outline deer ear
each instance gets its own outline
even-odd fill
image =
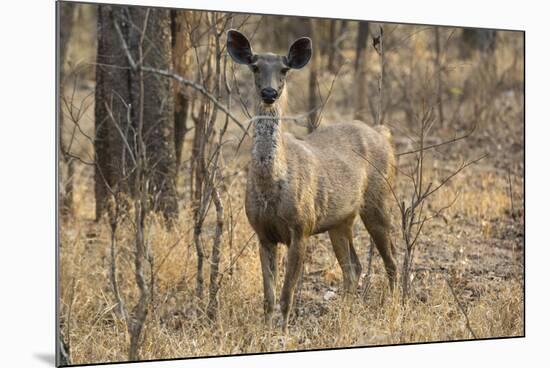
[[[306,65],[309,61],[312,55],[312,42],[310,38],[306,37],[303,37],[296,40],[290,47],[287,58],[287,62],[288,66],[294,69],[300,69]]]
[[[227,33],[227,50],[230,55],[235,62],[241,64],[250,64],[253,60],[254,55],[251,48],[250,44],[247,38],[241,33],[235,30],[229,30]]]

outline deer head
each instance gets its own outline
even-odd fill
[[[271,105],[275,103],[282,94],[288,73],[292,69],[301,69],[308,63],[312,55],[312,43],[310,38],[304,37],[297,39],[290,47],[287,55],[278,55],[270,53],[259,54],[255,54],[251,48],[249,40],[241,33],[235,30],[229,30],[227,33],[227,51],[236,63],[247,65],[254,75],[255,84],[258,95],[262,102],[267,105]]]

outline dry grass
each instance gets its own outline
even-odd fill
[[[446,111],[450,114],[459,106],[458,120],[431,133],[439,140],[457,130],[468,128],[474,119],[478,128],[472,137],[452,147],[440,149],[430,158],[427,179],[436,182],[467,159],[490,153],[482,163],[461,173],[429,201],[428,213],[444,206],[458,193],[458,201],[441,216],[426,225],[415,258],[411,296],[405,303],[389,294],[382,262],[375,251],[370,290],[365,301],[360,297],[344,298],[340,290],[341,273],[326,234],[311,238],[303,283],[288,336],[282,336],[278,329],[266,331],[263,322],[263,294],[257,242],[243,212],[245,173],[242,169],[248,159],[247,142],[243,145],[241,156],[226,165],[233,184],[223,195],[226,219],[223,235],[221,269],[223,280],[219,294],[220,314],[215,322],[208,321],[204,312],[206,301],[197,301],[194,296],[196,259],[192,236],[192,211],[188,204],[183,170],[179,191],[183,194],[179,223],[169,231],[157,217],[148,218],[147,237],[154,254],[156,279],[154,298],[146,321],[140,355],[141,359],[156,359],[274,351],[469,339],[473,337],[466,324],[466,320],[446,281],[450,283],[466,313],[472,330],[478,338],[523,335],[523,197],[523,106],[522,64],[510,70],[518,38],[510,36],[501,40],[507,47],[498,48],[496,70],[492,76],[475,67],[476,61],[448,63]],[[110,255],[109,251],[110,229],[106,221],[94,222],[93,175],[91,168],[79,164],[75,179],[75,216],[61,221],[60,276],[62,329],[70,343],[72,363],[123,361],[128,357],[129,336],[124,322],[117,316],[109,276]],[[433,57],[425,32],[420,32],[398,52],[388,52],[388,83],[386,95],[396,99],[402,94],[398,83],[412,73],[416,82],[424,77]],[[134,282],[132,224],[126,223],[119,229],[117,255],[120,289],[125,299],[133,305],[138,293]],[[351,117],[349,84],[354,80],[348,65],[335,85],[335,91],[324,112],[323,124]],[[392,122],[398,147],[412,127],[405,124],[402,106],[391,100],[387,120]],[[290,104],[291,111],[304,111],[306,73],[294,75],[287,86],[295,98]],[[369,236],[358,222],[355,235],[360,260],[366,265]],[[93,157],[90,145],[78,134],[74,151],[85,158]],[[215,228],[212,212],[204,225],[203,238],[209,249]],[[88,134],[93,130],[93,108],[91,104],[81,125]],[[387,34],[395,40],[405,39],[413,29],[407,26]],[[81,101],[91,92],[89,84],[77,85],[76,101]],[[403,261],[398,226],[392,235],[398,247],[398,261]],[[423,84],[411,84],[411,96],[421,95]],[[473,105],[482,99],[491,105],[480,113]],[[320,89],[325,92],[333,76],[323,75]],[[406,193],[410,188],[398,177],[398,193]],[[514,212],[511,208],[508,175],[510,171]],[[296,134],[303,134],[305,128],[291,128]],[[370,74],[375,76],[377,63],[373,62]],[[368,91],[376,91],[373,76]],[[400,167],[408,167],[405,157],[400,160]],[[452,61],[456,52],[450,49],[448,58]],[[229,143],[227,157],[233,157]],[[189,143],[184,157],[189,158]]]
[[[146,323],[144,339],[140,354],[143,359],[152,359],[249,353],[256,352],[454,340],[472,338],[462,314],[444,278],[448,277],[466,309],[471,327],[478,338],[523,335],[523,289],[521,257],[514,257],[512,248],[496,254],[480,247],[491,247],[497,239],[478,225],[458,224],[464,217],[476,222],[506,213],[506,204],[489,210],[479,203],[478,188],[467,188],[463,182],[462,189],[466,195],[448,216],[462,216],[453,220],[455,228],[449,235],[446,225],[435,222],[428,227],[416,263],[414,295],[403,308],[399,299],[390,297],[381,259],[375,254],[370,292],[365,302],[359,297],[344,299],[340,292],[341,272],[326,236],[318,236],[309,242],[310,253],[295,318],[288,336],[282,336],[278,330],[266,331],[263,322],[261,273],[256,240],[242,213],[236,218],[231,246],[228,232],[224,232],[223,255],[221,269],[224,273],[220,296],[220,317],[213,323],[208,321],[203,309],[205,305],[194,298],[195,255],[189,225],[192,221],[191,211],[185,207],[175,231],[168,231],[159,219],[151,218],[148,232],[157,265],[158,278],[155,290],[155,299]],[[63,224],[61,243],[61,295],[64,329],[70,337],[72,357],[74,363],[116,361],[127,360],[128,336],[124,322],[115,314],[115,304],[109,281],[109,227],[104,223],[96,224],[90,220],[92,213]],[[135,301],[137,297],[133,273],[131,225],[126,225],[118,235],[119,242],[118,257],[120,287],[127,300]],[[365,265],[368,233],[357,223],[356,232],[361,260]],[[231,199],[233,208],[242,208],[242,189]],[[325,300],[328,290],[337,292],[335,299]],[[499,199],[501,195],[498,190],[487,197]],[[204,227],[212,232],[215,224],[211,222]],[[231,275],[229,269],[232,262],[235,266]],[[67,318],[70,308],[71,312],[70,323]],[[83,184],[80,189],[91,190]],[[81,193],[75,198],[86,198]],[[205,240],[213,235],[206,233]]]

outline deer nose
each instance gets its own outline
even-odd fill
[[[270,104],[274,102],[277,97],[277,92],[274,88],[268,87],[267,88],[263,88],[261,91],[261,97],[264,102]]]

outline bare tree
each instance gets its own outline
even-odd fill
[[[354,96],[355,99],[354,104],[354,118],[360,120],[366,121],[367,117],[368,96],[367,95],[367,54],[366,49],[369,30],[368,22],[364,21],[360,21],[356,42],[356,51],[354,68],[355,72],[354,87],[355,91]]]
[[[220,169],[219,165],[224,135],[227,129],[230,117],[226,116],[224,124],[219,133],[218,141],[214,149],[210,178],[211,195],[216,211],[216,229],[212,247],[212,252],[210,266],[209,300],[207,308],[207,316],[212,320],[216,318],[218,313],[219,270],[219,266],[221,255],[221,241],[224,225],[224,207],[221,200],[220,191],[216,182],[220,173]],[[214,15],[212,19],[212,27],[214,39],[215,55],[215,65],[216,81],[215,91],[220,98],[222,91],[222,78],[227,94],[228,104],[228,108],[231,108],[231,89],[227,80],[227,57],[225,53],[222,54],[222,44],[221,37],[225,34],[226,28],[232,18],[233,17],[229,17],[219,30],[218,25],[218,16]]]
[[[190,72],[191,63],[192,59],[191,54],[191,45],[190,34],[188,30],[193,21],[193,13],[171,10],[172,47],[174,72],[182,76],[187,76]],[[174,138],[176,161],[176,172],[178,172],[180,167],[185,137],[189,129],[187,123],[190,105],[190,96],[184,85],[176,84],[174,91],[175,118],[174,121]]]
[[[414,150],[400,153],[396,156],[415,155],[413,169],[409,172],[395,168],[398,172],[408,180],[412,187],[411,193],[403,193],[399,196],[390,181],[386,179],[386,184],[389,188],[392,196],[399,209],[400,219],[400,229],[404,245],[405,254],[403,260],[401,273],[402,299],[403,304],[408,299],[410,292],[410,277],[415,251],[425,224],[429,221],[439,216],[454,204],[459,194],[446,205],[438,209],[434,209],[430,215],[426,215],[427,199],[446,185],[463,170],[483,159],[486,155],[470,161],[464,162],[437,184],[432,182],[426,183],[426,152],[438,147],[451,144],[470,136],[473,130],[464,135],[438,144],[426,145],[426,138],[433,125],[435,118],[433,107],[428,107],[424,105],[421,114],[417,117],[418,125],[417,135],[412,139],[419,144]],[[376,163],[369,160],[364,156],[355,152],[379,172],[383,174],[382,170],[377,167]],[[365,296],[368,286],[368,280],[366,280],[363,292]]]
[[[410,277],[416,248],[421,236],[424,225],[429,221],[439,216],[456,202],[457,196],[446,205],[438,209],[432,209],[431,215],[426,214],[427,201],[431,196],[442,188],[464,169],[480,160],[485,156],[463,163],[437,184],[430,182],[426,184],[426,155],[434,149],[455,143],[470,136],[475,128],[462,135],[443,142],[430,145],[426,144],[427,137],[433,127],[435,119],[434,105],[437,104],[439,92],[437,89],[433,94],[431,89],[426,89],[419,104],[414,104],[410,101],[411,109],[417,109],[416,113],[412,111],[414,128],[413,133],[407,136],[415,147],[411,150],[397,154],[397,158],[414,155],[413,163],[411,171],[401,170],[396,165],[395,169],[411,188],[410,193],[397,194],[389,181],[386,182],[398,207],[400,216],[400,229],[405,251],[401,272],[402,300],[404,304],[410,294]],[[379,33],[373,37],[373,45],[379,56],[380,64],[380,72],[378,80],[378,108],[375,115],[378,124],[382,124],[384,112],[384,69],[385,65],[384,52],[384,32],[380,26]],[[440,64],[436,64],[435,76],[440,84],[438,76]],[[368,275],[363,292],[365,297],[369,284]],[[436,50],[437,57],[440,58],[440,52]],[[375,163],[368,162],[372,165],[376,168]],[[370,265],[367,273],[370,274]],[[432,75],[427,79],[431,81]]]
[[[373,37],[373,46],[377,52],[379,56],[379,60],[380,68],[378,80],[378,105],[376,119],[376,123],[381,126],[385,110],[384,109],[384,73],[385,65],[384,42],[384,30],[382,26],[379,26],[379,31],[377,35]]]
[[[440,27],[436,26],[434,28],[435,56],[435,67],[437,83],[437,98],[436,105],[437,103],[439,123],[441,126],[445,120],[442,99],[442,77],[441,52],[440,31]]]
[[[174,80],[199,92],[201,97],[193,100],[198,106],[195,110],[192,105],[191,110],[197,111],[191,115],[195,124],[192,154],[193,160],[191,166],[191,188],[193,205],[194,231],[194,242],[197,254],[196,294],[200,302],[203,298],[204,282],[204,264],[207,259],[206,248],[202,238],[203,225],[213,200],[219,216],[223,217],[223,205],[215,197],[219,195],[218,188],[219,182],[215,180],[218,170],[218,156],[222,146],[221,139],[230,120],[243,130],[243,137],[248,135],[247,130],[234,115],[230,112],[229,107],[221,103],[221,91],[222,79],[221,66],[222,50],[219,44],[219,39],[233,17],[229,14],[221,17],[214,16],[212,20],[199,17],[191,30],[191,45],[197,69],[196,75],[200,82],[195,82],[185,78],[167,68],[157,68],[144,63],[142,59],[134,57],[130,51],[118,22],[113,23],[122,43],[122,47],[130,69],[134,72],[170,81]],[[212,140],[216,133],[215,127],[219,110],[224,112],[226,118],[224,127],[220,134],[220,142],[217,147],[212,145]],[[215,48],[207,47],[204,53],[198,51],[203,43],[219,45]],[[216,237],[213,247],[219,246],[219,237]],[[217,279],[217,272],[214,266],[211,270]],[[221,31],[215,31],[221,22]],[[221,234],[221,228],[217,233]]]
[[[346,33],[348,30],[348,21],[346,20],[342,20],[341,22],[340,29],[340,33],[341,35]]]
[[[104,211],[105,202],[109,195],[101,175],[111,187],[116,187],[121,191],[135,195],[133,181],[137,178],[128,153],[125,147],[127,143],[134,152],[137,146],[136,138],[138,117],[142,116],[146,133],[144,138],[148,153],[150,183],[148,187],[152,204],[151,209],[161,211],[167,219],[175,218],[178,214],[175,186],[176,170],[176,158],[174,144],[174,101],[172,81],[146,73],[142,79],[137,71],[132,68],[125,52],[127,51],[142,63],[164,69],[170,69],[172,62],[170,24],[170,16],[167,10],[156,9],[149,12],[141,8],[127,8],[112,6],[99,7],[98,20],[98,47],[96,77],[95,133],[96,173],[95,177],[96,209],[96,219],[100,218]],[[138,57],[139,49],[143,49],[143,58]]]
[[[468,58],[472,56],[472,52],[476,50],[485,54],[491,54],[495,51],[497,36],[497,31],[488,29],[464,28],[461,35],[461,41],[460,50],[462,58]]]
[[[65,94],[65,85],[67,77],[66,68],[68,46],[68,42],[71,34],[74,21],[75,12],[73,4],[67,3],[60,3],[58,8],[59,16],[59,82],[58,80],[60,98],[58,102],[59,115],[59,141],[60,155],[66,167],[66,177],[60,181],[61,197],[60,209],[62,215],[69,216],[73,214],[73,208],[74,168],[74,160],[66,154],[68,148],[64,141],[63,137],[66,127],[62,101]]]
[[[476,163],[486,156],[482,156],[467,162],[463,162],[456,169],[446,176],[437,184],[426,182],[426,154],[435,148],[455,143],[470,136],[474,129],[461,136],[437,144],[427,145],[426,138],[431,130],[436,119],[433,106],[427,106],[423,104],[422,109],[417,116],[417,129],[415,135],[412,139],[417,143],[417,147],[411,151],[399,153],[397,156],[414,155],[414,164],[411,172],[399,171],[401,175],[408,180],[413,192],[401,195],[403,199],[398,199],[394,191],[394,198],[398,206],[401,219],[401,233],[405,248],[405,254],[403,260],[401,276],[402,280],[403,303],[408,298],[410,289],[410,277],[415,251],[425,224],[429,221],[437,217],[454,204],[458,197],[458,194],[443,207],[433,209],[430,215],[426,215],[427,200],[435,193],[445,186],[457,175],[469,166]]]
[[[104,173],[104,169],[96,160],[96,171],[103,181],[105,191],[110,194],[108,207],[110,214],[109,218],[111,227],[111,281],[119,313],[126,323],[130,337],[128,357],[132,361],[138,360],[143,330],[154,291],[153,256],[147,234],[147,217],[151,209],[158,206],[167,217],[177,214],[177,208],[170,208],[166,201],[166,188],[175,185],[164,176],[168,170],[173,169],[174,155],[171,156],[172,166],[168,163],[167,146],[173,143],[172,137],[167,131],[173,122],[172,85],[156,78],[151,78],[142,70],[130,70],[128,92],[129,103],[102,85],[99,97],[104,99],[106,94],[112,99],[119,98],[118,108],[126,108],[126,114],[118,114],[107,101],[97,100],[96,106],[104,106],[108,121],[121,142],[117,158],[122,165],[121,172],[115,172],[119,181],[112,183]],[[101,8],[99,25],[109,24],[115,31],[111,41],[118,43],[123,53],[120,62],[130,63],[124,53],[134,51],[137,60],[170,64],[169,58],[161,59],[161,54],[167,53],[170,58],[170,17],[167,10],[139,8],[123,9]],[[118,288],[116,261],[116,233],[120,220],[126,216],[124,194],[132,194],[134,234],[134,261],[135,281],[139,291],[138,298],[131,311],[127,311],[126,303]],[[157,92],[161,101],[156,100],[151,96],[146,95],[148,89]],[[152,98],[157,104],[154,108],[146,102],[146,98]],[[153,45],[148,37],[156,38]],[[101,157],[96,148],[96,158]],[[96,110],[96,117],[103,110]],[[110,49],[115,53],[119,53],[118,49]],[[113,174],[112,167],[106,166]],[[175,194],[171,194],[175,202]]]
[[[136,285],[139,291],[138,298],[130,312],[127,306],[130,304],[120,292],[117,265],[117,250],[118,246],[117,231],[128,215],[127,206],[124,193],[113,188],[105,181],[106,188],[110,195],[106,207],[109,212],[109,220],[111,232],[110,251],[110,276],[111,284],[115,298],[118,315],[126,324],[130,339],[128,357],[130,361],[139,360],[139,349],[142,339],[142,333],[154,293],[153,255],[147,236],[147,217],[150,211],[148,167],[147,148],[144,139],[144,132],[143,115],[140,115],[137,127],[136,147],[133,151],[125,139],[127,150],[133,164],[132,168],[135,172],[135,178],[132,182],[134,192],[132,203],[134,216],[133,221],[134,225],[134,275]],[[118,134],[123,134],[121,129]]]
[[[207,211],[210,200],[210,194],[207,190],[207,152],[209,136],[213,131],[208,127],[209,122],[214,123],[216,116],[215,109],[207,98],[200,98],[193,102],[198,104],[197,112],[192,114],[192,118],[194,123],[194,133],[192,151],[192,160],[190,168],[191,172],[192,184],[191,188],[193,205],[193,240],[195,247],[197,259],[196,288],[195,293],[200,302],[202,301],[204,293],[204,264],[206,255],[202,237],[203,225],[207,215]],[[191,45],[193,49],[197,73],[203,86],[211,91],[212,81],[211,47],[206,48],[206,54],[201,56],[198,50],[201,42],[210,42],[212,32],[206,32],[206,41],[195,34],[202,31],[200,27],[204,25],[200,18],[190,36],[192,40]],[[218,98],[216,91],[213,98]]]
[[[308,124],[308,132],[311,132],[315,130],[319,122],[318,117],[317,107],[319,103],[318,82],[318,77],[320,65],[320,52],[319,47],[314,47],[309,67],[310,70],[308,86],[308,93],[309,97],[308,104],[310,113],[311,112]],[[309,22],[310,30],[310,39],[315,40],[318,34],[316,20],[310,18]],[[317,42],[317,46],[321,43]]]
[[[329,26],[329,32],[328,47],[329,45],[328,53],[327,68],[330,72],[335,73],[335,69],[337,50],[336,40],[337,34],[337,30],[338,20],[331,20]]]
[[[223,226],[223,207],[218,186],[219,164],[219,158],[221,153],[223,136],[229,122],[229,116],[226,114],[224,126],[220,131],[217,144],[213,144],[213,140],[216,133],[215,125],[217,120],[219,107],[206,97],[197,101],[199,105],[197,114],[192,116],[195,124],[193,147],[193,206],[194,228],[194,241],[197,257],[196,296],[202,301],[204,292],[204,264],[206,256],[205,245],[202,238],[203,226],[211,204],[213,201],[217,212],[216,233],[212,247],[212,252],[210,262],[210,275],[209,298],[207,313],[209,318],[214,319],[217,313],[218,270],[220,257],[220,245]],[[199,69],[197,74],[202,77],[202,84],[211,90],[211,94],[216,101],[220,101],[222,97],[223,82],[225,81],[226,92],[231,93],[227,84],[226,63],[221,64],[225,57],[221,44],[221,37],[224,36],[232,16],[230,15],[223,17],[214,14],[203,21],[207,30],[204,41],[197,37],[193,46]],[[200,42],[205,41],[214,47],[209,48],[201,61],[197,48]]]

